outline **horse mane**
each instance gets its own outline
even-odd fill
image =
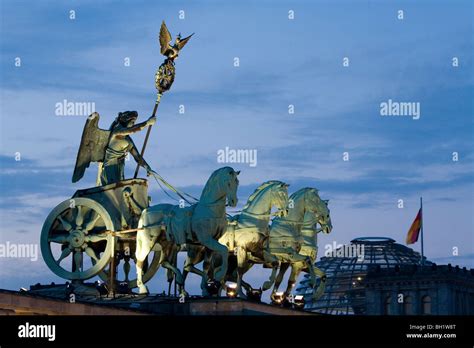
[[[266,188],[274,184],[283,184],[283,182],[276,180],[270,180],[263,183],[258,187],[255,190],[249,197],[246,204],[245,205],[242,209],[243,210],[247,209],[250,205],[261,192]]]
[[[291,200],[296,201],[303,197],[306,192],[312,188],[306,187],[304,188],[302,188],[290,195],[289,199],[293,199]]]
[[[315,188],[307,187],[306,187],[297,191],[290,195],[289,199],[294,201],[295,202],[303,198],[307,191],[312,190],[314,190],[315,191],[317,196],[319,197],[319,190]]]
[[[209,190],[214,188],[216,178],[221,172],[226,170],[230,171],[234,171],[235,170],[231,167],[227,166],[218,169],[213,172],[208,179],[203,190],[202,189],[201,197],[208,193]]]

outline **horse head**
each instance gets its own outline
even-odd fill
[[[221,174],[220,178],[221,186],[224,190],[228,205],[231,207],[235,207],[238,203],[237,190],[239,183],[238,176],[240,173],[240,171],[236,171],[230,167],[221,168]]]
[[[327,234],[331,233],[333,227],[332,224],[330,215],[330,211],[328,207],[329,200],[323,200],[321,201],[325,204],[322,207],[320,216],[318,217],[318,221],[321,227],[323,232]]]
[[[245,206],[243,207],[242,212],[252,215],[257,215],[270,217],[272,208],[276,207],[278,211],[275,215],[282,216],[286,216],[288,212],[288,184],[282,182],[277,180],[271,180],[265,182],[255,189],[255,190],[250,196]]]
[[[314,188],[309,188],[306,193],[306,198],[305,196],[306,203],[305,208],[306,210],[314,213],[316,217],[317,223],[319,223],[321,227],[321,231],[328,234],[332,231],[332,225],[330,216],[330,212],[328,206],[328,200],[323,200],[319,197],[318,190]]]
[[[278,182],[277,184],[272,187],[272,194],[271,205],[277,207],[278,211],[277,215],[284,217],[288,215],[288,199],[289,201],[288,193],[288,189],[289,185],[285,183],[281,182]]]

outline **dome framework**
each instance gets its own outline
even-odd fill
[[[304,296],[306,302],[305,309],[311,311],[327,314],[349,315],[354,314],[365,314],[365,290],[364,281],[369,272],[378,268],[383,269],[397,269],[409,267],[417,267],[421,262],[421,255],[412,249],[397,243],[393,239],[384,237],[361,237],[352,240],[349,245],[340,246],[330,255],[324,256],[316,263],[317,267],[326,273],[327,278],[325,292],[316,302],[312,300],[312,290],[308,285],[308,275],[305,275],[296,291],[299,294]],[[433,264],[425,258],[424,264],[428,266]],[[357,254],[352,253],[348,255],[347,251],[353,251],[358,250]]]

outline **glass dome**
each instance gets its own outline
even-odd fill
[[[369,271],[379,268],[415,267],[420,264],[421,255],[412,249],[397,243],[393,239],[384,237],[362,237],[354,239],[349,245],[340,246],[329,255],[322,257],[315,266],[325,272],[327,277],[325,291],[322,297],[316,301],[312,300],[312,290],[308,285],[308,275],[306,274],[296,290],[297,294],[304,296],[306,304],[305,309],[311,311],[328,314],[365,314],[365,293],[364,281]],[[424,264],[429,265],[433,264],[425,259]]]

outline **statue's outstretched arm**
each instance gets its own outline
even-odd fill
[[[138,164],[144,168],[148,171],[152,170],[151,169],[151,168],[145,160],[141,155],[138,150],[132,139],[130,138],[129,140],[131,145],[130,148],[130,153]]]
[[[148,126],[149,126],[153,125],[156,121],[156,117],[151,117],[146,121],[142,122],[131,127],[125,129],[114,131],[114,135],[125,136],[142,130]]]

